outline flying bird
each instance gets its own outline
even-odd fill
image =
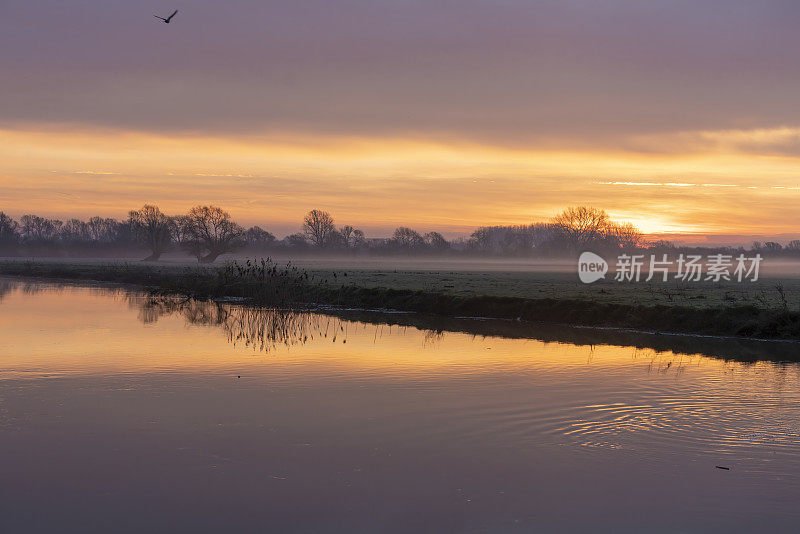
[[[153,16],[155,17],[163,21],[163,22],[168,24],[173,17],[177,14],[178,10],[176,9],[173,13],[166,18],[155,15]]]

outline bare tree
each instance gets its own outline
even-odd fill
[[[563,236],[572,251],[576,251],[581,247],[593,242],[603,237],[608,229],[610,221],[607,213],[603,210],[581,206],[579,207],[569,207],[553,219],[553,223],[557,229]]]
[[[288,247],[296,249],[302,249],[308,247],[308,241],[303,233],[298,232],[285,237],[284,241]]]
[[[141,209],[129,211],[129,223],[137,240],[147,246],[152,253],[142,261],[157,261],[163,253],[167,251],[172,241],[175,228],[175,223],[171,218],[162,213],[158,207],[153,205],[144,205]]]
[[[339,233],[341,236],[343,246],[348,249],[360,247],[364,244],[365,240],[364,232],[350,225],[345,225],[339,229]]]
[[[41,243],[54,241],[57,237],[60,229],[63,224],[61,220],[49,219],[30,214],[24,215],[20,218],[20,231],[24,240],[30,243]]]
[[[392,241],[395,246],[402,248],[418,248],[425,245],[423,237],[419,233],[408,227],[398,227],[393,234]]]
[[[85,243],[90,241],[87,225],[84,221],[74,218],[67,221],[62,227],[60,232],[61,238],[64,242],[71,243]]]
[[[800,250],[800,240],[792,240],[787,244],[786,248],[787,250],[796,251]]]
[[[111,243],[119,237],[120,231],[120,223],[112,218],[104,218],[95,216],[90,218],[86,223],[86,230],[90,240],[97,243]]]
[[[304,219],[303,228],[303,232],[314,245],[321,248],[327,246],[332,239],[335,229],[333,217],[327,212],[315,209],[307,213]]]
[[[489,229],[484,227],[482,227],[475,230],[470,236],[468,243],[469,247],[481,251],[486,251],[490,250],[491,244],[491,233]]]
[[[354,226],[348,225],[344,225],[346,226],[341,227],[339,231],[343,240],[343,243],[346,248],[350,248],[351,244],[352,237],[355,230]]]
[[[426,233],[423,237],[426,245],[433,250],[442,251],[450,248],[450,245],[446,239],[438,232],[432,231],[433,232]]]
[[[552,239],[550,225],[538,223],[527,225],[517,225],[481,227],[474,231],[467,243],[470,248],[484,252],[499,253],[505,255],[528,255],[533,253],[534,249]]]
[[[201,263],[212,263],[219,256],[225,253],[234,251],[244,244],[243,237],[244,229],[232,220],[230,214],[216,206],[195,206],[181,219],[182,246],[194,254]]]
[[[267,248],[275,242],[275,236],[271,233],[257,226],[253,226],[244,233],[244,240],[249,247],[260,248]]]
[[[619,247],[627,249],[638,248],[644,244],[644,237],[640,230],[634,225],[630,223],[623,223],[621,224],[610,224],[608,227],[608,234],[616,243]]]
[[[363,231],[359,229],[355,229],[352,234],[351,239],[353,249],[354,248],[358,248],[364,246],[366,242],[366,237]]]
[[[17,230],[19,224],[3,212],[0,211],[0,246],[8,246],[16,244],[19,238]]]

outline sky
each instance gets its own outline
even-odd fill
[[[280,235],[298,231],[304,213],[313,208],[330,211],[338,224],[351,224],[373,235],[387,235],[399,224],[456,237],[481,225],[520,224],[546,220],[568,205],[594,205],[649,232],[727,240],[754,235],[793,237],[800,233],[800,106],[796,106],[800,87],[800,4],[793,1],[463,0],[107,1],[0,0],[0,189],[0,210],[17,217],[27,212],[59,217],[121,216],[145,203],[156,203],[169,213],[180,213],[197,204],[219,204],[245,225],[257,224]],[[180,10],[169,26],[153,17]]]

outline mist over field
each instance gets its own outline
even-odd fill
[[[302,220],[301,231],[280,238],[258,225],[247,228],[237,223],[225,209],[212,205],[197,205],[184,214],[168,215],[157,206],[145,204],[142,208],[130,211],[127,219],[92,217],[85,220],[72,218],[65,221],[26,213],[17,220],[0,210],[0,253],[10,257],[80,257],[133,258],[141,254],[143,260],[152,261],[191,255],[201,263],[213,263],[220,257],[264,256],[301,259],[308,258],[348,258],[352,261],[394,257],[406,262],[410,258],[433,265],[441,261],[465,264],[485,264],[491,269],[539,269],[551,264],[556,268],[587,251],[602,254],[610,264],[615,257],[626,256],[647,260],[659,258],[703,257],[720,256],[742,259],[746,255],[781,260],[784,269],[791,269],[793,258],[800,258],[800,240],[752,242],[747,245],[727,246],[716,244],[694,245],[650,238],[631,222],[613,220],[605,210],[586,206],[568,207],[548,220],[521,225],[479,227],[468,236],[448,240],[438,231],[420,232],[408,226],[398,226],[390,237],[374,237],[349,224],[338,224],[331,213],[316,209],[309,211]]]

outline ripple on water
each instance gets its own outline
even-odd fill
[[[647,402],[632,404],[621,402],[567,407],[559,417],[552,418],[543,425],[542,431],[581,446],[633,450],[645,457],[658,458],[678,455],[696,458],[705,456],[745,462],[750,460],[749,471],[777,473],[781,469],[774,461],[785,466],[787,461],[796,464],[800,449],[800,418],[789,402],[765,403],[751,399],[737,399],[736,403],[709,394],[689,398],[653,397]]]
[[[489,442],[499,446],[521,447],[534,445],[543,440],[593,449],[599,448],[631,451],[643,458],[655,461],[690,461],[698,459],[747,463],[748,472],[775,475],[785,472],[800,470],[800,433],[800,389],[791,384],[778,387],[761,379],[733,382],[727,374],[724,379],[712,376],[678,380],[655,387],[646,381],[595,388],[576,398],[575,390],[564,396],[559,388],[523,392],[507,391],[504,397],[485,398],[434,414],[436,431],[445,439],[458,439],[472,443]]]

